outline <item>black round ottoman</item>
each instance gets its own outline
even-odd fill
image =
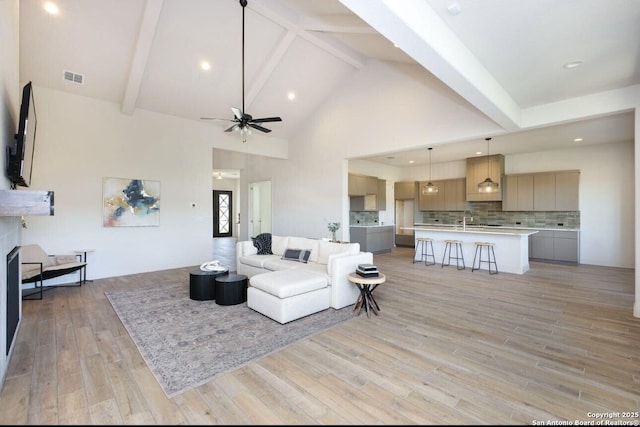
[[[245,302],[247,298],[247,289],[248,279],[246,275],[232,274],[221,276],[217,276],[215,279],[215,287],[216,303],[219,305],[233,305]]]
[[[228,269],[223,271],[203,271],[198,269],[190,272],[190,299],[201,301],[212,300],[216,298],[215,289],[215,284],[214,279],[219,276],[228,274]]]

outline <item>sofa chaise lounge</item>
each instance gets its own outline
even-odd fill
[[[301,237],[271,235],[271,246],[260,254],[253,241],[241,241],[237,243],[236,257],[238,274],[245,274],[249,279],[249,287],[247,291],[247,306],[281,323],[287,322],[331,307],[339,309],[355,303],[360,293],[359,289],[347,279],[348,274],[355,271],[358,264],[373,263],[373,254],[369,252],[361,252],[359,243],[340,243]]]

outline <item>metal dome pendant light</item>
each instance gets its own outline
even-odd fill
[[[484,139],[487,141],[487,156],[488,172],[488,177],[483,181],[478,184],[478,191],[482,193],[489,193],[498,191],[499,183],[492,181],[490,177],[491,173],[491,162],[489,156],[489,142],[492,138],[489,137]]]
[[[421,191],[423,195],[432,195],[438,192],[438,187],[434,185],[431,181],[431,153],[432,147],[428,147],[429,153],[429,180],[427,184],[423,186]]]

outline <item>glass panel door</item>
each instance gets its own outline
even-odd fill
[[[213,237],[232,237],[232,219],[233,215],[232,210],[232,191],[218,190],[213,190]]]

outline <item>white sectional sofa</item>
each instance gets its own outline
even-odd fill
[[[357,287],[347,279],[348,274],[355,271],[358,264],[373,262],[373,254],[369,252],[361,252],[359,243],[339,243],[322,240],[290,236],[279,236],[271,235],[271,255],[257,255],[258,251],[251,240],[237,242],[237,273],[246,275],[249,279],[248,300],[249,307],[256,309],[256,295],[260,295],[264,306],[269,306],[268,313],[263,309],[256,310],[273,318],[272,312],[280,312],[276,319],[282,323],[306,315],[304,310],[314,312],[319,311],[318,307],[339,309],[355,303],[360,293]],[[310,255],[307,263],[282,258],[287,249],[295,249],[310,250]],[[313,308],[303,309],[298,305],[295,316],[290,313],[298,301],[304,304],[305,297],[314,301]],[[295,268],[300,274],[277,274],[269,276],[256,276]],[[252,281],[265,285],[257,289],[252,285]],[[308,292],[316,292],[316,298],[309,298]],[[325,280],[312,280],[316,277],[320,277]],[[317,299],[324,301],[318,305]],[[296,282],[300,281],[300,286],[296,286]],[[324,298],[329,298],[325,305]],[[302,280],[303,276],[310,280]],[[321,284],[326,280],[326,285]]]

